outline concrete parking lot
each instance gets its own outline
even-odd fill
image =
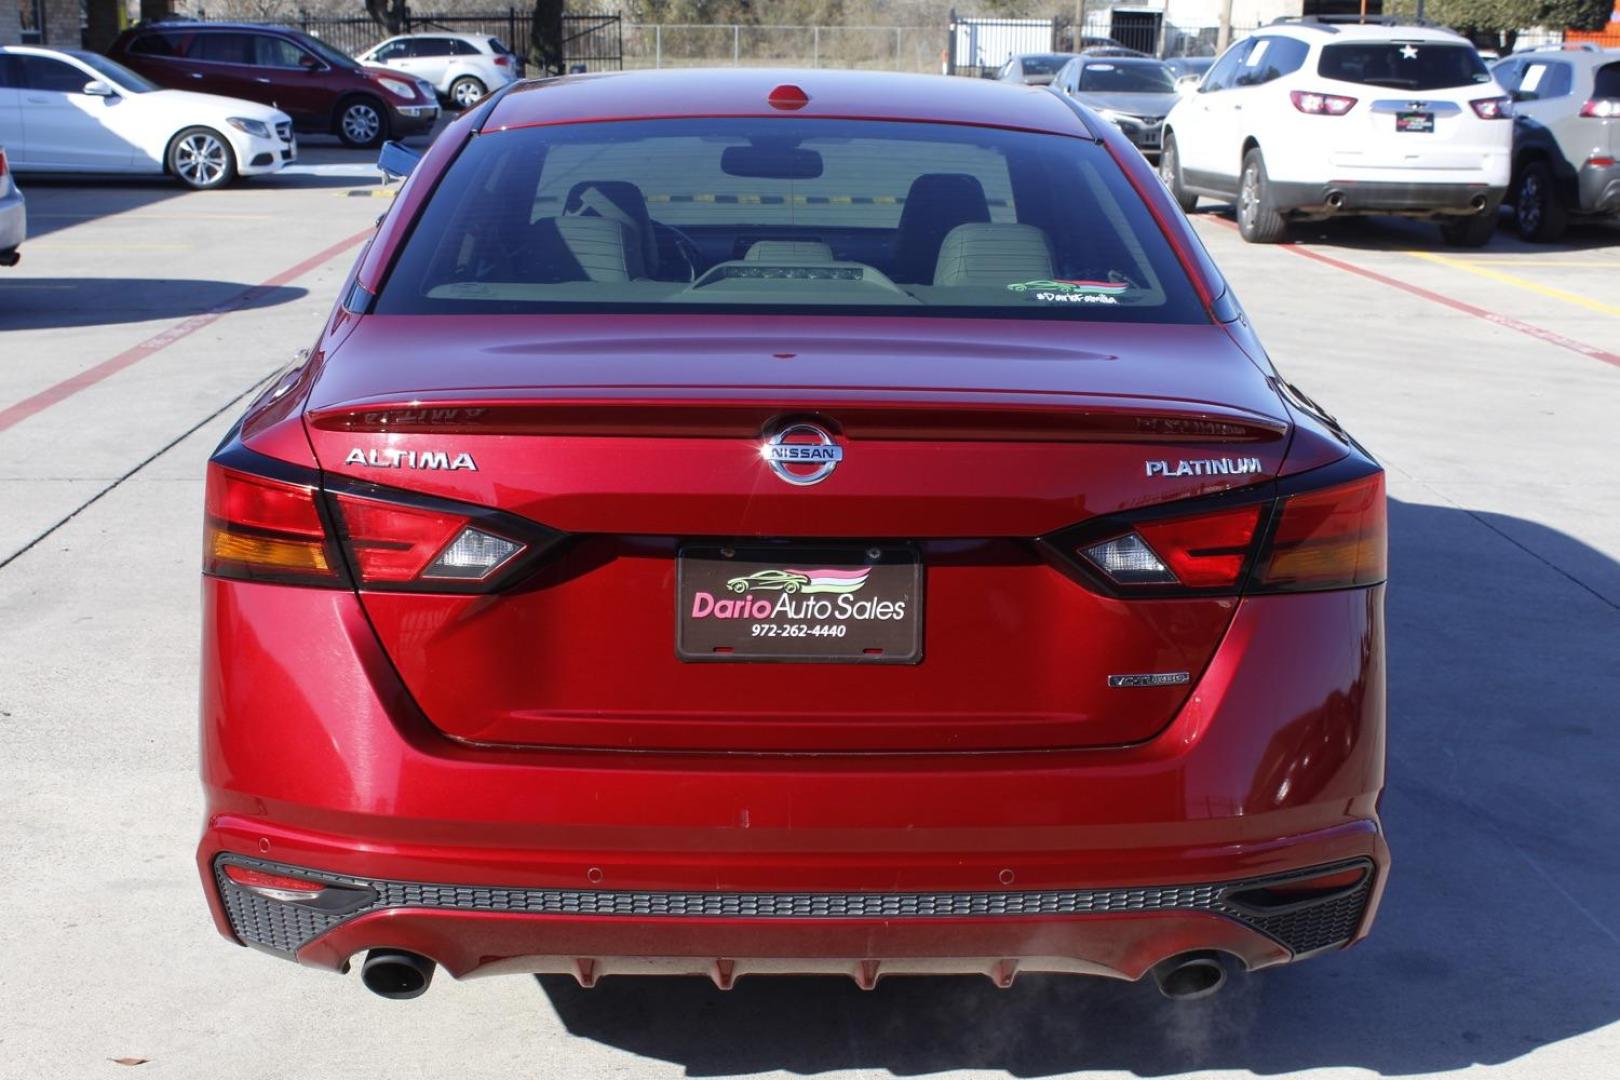
[[[147,1073],[178,1077],[535,1077],[1003,1071],[1018,1076],[1409,1076],[1457,1073],[1606,1080],[1620,1073],[1620,800],[1620,422],[1620,227],[1580,227],[1560,246],[1529,248],[1505,231],[1480,252],[1441,248],[1433,228],[1385,219],[1305,230],[1291,247],[1246,247],[1221,211],[1207,204],[1196,223],[1287,375],[1338,414],[1390,469],[1390,785],[1384,806],[1396,863],[1376,933],[1354,951],[1243,979],[1210,1001],[1172,1005],[1147,986],[1031,976],[1000,992],[986,980],[887,980],[869,994],[842,980],[745,981],[726,994],[699,980],[608,980],[591,992],[559,979],[441,980],[414,1003],[380,1001],[350,978],[297,968],[220,941],[208,919],[192,857],[202,806],[194,769],[202,464],[251,392],[310,343],[385,196],[361,156],[313,145],[288,175],[191,195],[164,184],[26,183],[33,234],[20,267],[0,273],[0,1077],[49,1078]]]

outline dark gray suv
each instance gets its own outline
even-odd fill
[[[1515,130],[1512,177],[1508,201],[1514,210],[1518,231],[1528,241],[1551,242],[1560,238],[1572,216],[1620,215],[1620,59],[1620,50],[1588,50],[1531,51],[1510,57],[1494,66],[1493,76],[1514,98]]]

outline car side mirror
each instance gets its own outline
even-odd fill
[[[322,65],[313,57],[306,54],[301,57],[299,61],[300,66],[308,73],[316,73],[322,70]]]
[[[416,165],[421,159],[421,154],[399,142],[391,140],[383,144],[379,153],[377,167],[387,180],[402,179],[410,175]]]
[[[1196,93],[1199,89],[1203,77],[1196,74],[1189,74],[1176,79],[1175,90],[1179,95],[1186,96]]]
[[[107,82],[100,80],[93,80],[85,84],[82,91],[85,95],[106,98],[116,97],[113,87]]]

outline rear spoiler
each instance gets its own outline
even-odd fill
[[[659,388],[657,397],[639,396],[633,388],[609,397],[598,388],[537,389],[524,399],[468,397],[351,402],[312,409],[305,418],[314,429],[348,433],[756,438],[774,424],[788,418],[813,418],[847,437],[880,440],[1017,441],[1187,443],[1261,443],[1284,439],[1291,428],[1288,421],[1212,404],[1155,399],[1069,395],[1008,393],[988,404],[980,391],[969,401],[953,392],[794,392],[788,401],[774,388],[719,397],[710,389]]]

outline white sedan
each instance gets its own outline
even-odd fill
[[[96,53],[25,46],[0,47],[0,145],[6,146],[12,168],[21,173],[170,174],[194,189],[218,188],[237,177],[275,173],[297,157],[290,117],[277,109],[243,100],[160,88],[136,73]]]

